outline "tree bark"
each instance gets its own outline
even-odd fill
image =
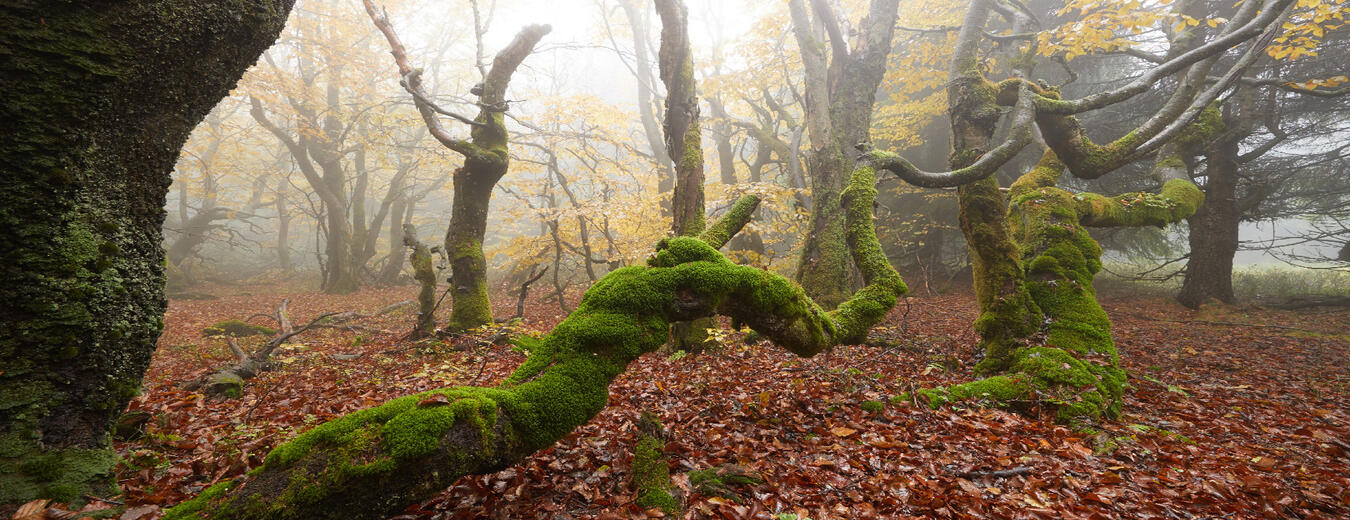
[[[805,110],[811,149],[805,159],[812,199],[810,220],[795,278],[817,302],[827,307],[839,304],[852,292],[854,280],[847,250],[844,246],[843,208],[838,201],[857,157],[854,146],[868,140],[876,92],[884,75],[886,59],[889,54],[898,7],[896,1],[872,0],[868,14],[861,24],[854,48],[850,50],[830,5],[825,0],[811,0],[816,23],[823,25],[828,35],[823,43],[812,30],[812,23],[803,0],[791,0],[790,5],[794,33],[801,53],[806,76]]]
[[[0,89],[7,99],[0,107],[0,237],[0,331],[0,397],[0,505],[42,497],[79,502],[85,494],[105,495],[115,492],[112,469],[118,458],[109,446],[109,427],[138,390],[162,326],[164,273],[161,227],[171,170],[190,131],[229,90],[278,34],[292,5],[288,0],[223,2],[159,0],[111,3],[10,1],[0,11]]]
[[[1231,139],[1222,139],[1206,152],[1207,162],[1204,204],[1188,219],[1190,252],[1182,287],[1176,298],[1182,305],[1194,309],[1212,298],[1230,304],[1236,303],[1232,285],[1233,260],[1239,246],[1239,229],[1241,214],[1237,202],[1238,166],[1238,142]]]

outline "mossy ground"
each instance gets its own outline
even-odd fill
[[[237,338],[259,335],[264,336],[276,335],[276,330],[265,326],[251,324],[237,319],[231,319],[214,323],[210,326],[203,329],[202,336],[229,336]]]

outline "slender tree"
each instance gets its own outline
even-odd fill
[[[552,29],[547,25],[533,25],[523,28],[513,41],[497,54],[481,85],[475,87],[480,112],[474,120],[455,114],[436,105],[422,88],[421,70],[412,67],[402,44],[385,14],[369,0],[363,0],[366,10],[389,43],[405,87],[413,97],[418,110],[432,135],[444,146],[464,157],[464,165],[453,173],[454,196],[451,219],[445,239],[445,250],[451,259],[452,313],[446,328],[452,330],[465,330],[491,323],[493,319],[487,288],[487,268],[482,245],[487,230],[487,218],[492,191],[509,167],[508,138],[504,116],[510,103],[505,96],[508,85],[516,69],[543,36]],[[469,140],[454,138],[441,124],[439,115],[446,115],[472,127]]]

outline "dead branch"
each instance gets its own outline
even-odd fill
[[[240,397],[244,381],[255,377],[270,366],[270,356],[274,350],[295,336],[315,328],[324,328],[323,322],[332,317],[343,313],[327,313],[315,318],[300,328],[296,329],[287,314],[288,299],[284,299],[274,313],[274,318],[280,325],[279,332],[251,354],[247,354],[232,338],[227,337],[227,343],[237,362],[231,366],[201,377],[184,385],[187,390],[203,390],[210,395],[230,397]]]

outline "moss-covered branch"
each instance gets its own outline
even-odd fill
[[[870,168],[858,170],[849,189],[849,243],[869,285],[833,313],[825,313],[794,283],[768,271],[731,263],[707,242],[687,236],[664,240],[646,266],[630,266],[613,271],[590,288],[575,311],[530,349],[530,356],[511,376],[495,387],[453,387],[408,396],[325,423],[274,449],[263,465],[245,477],[213,486],[200,496],[169,511],[165,518],[269,519],[378,518],[447,487],[460,476],[498,471],[553,443],[596,415],[606,405],[609,383],[637,357],[666,343],[670,323],[719,314],[733,317],[794,353],[807,357],[866,333],[894,304],[905,288],[881,252],[870,218],[875,192]]]
[[[713,224],[703,231],[699,238],[716,249],[723,247],[749,222],[761,201],[759,197],[748,193],[739,198],[728,211]]]
[[[953,187],[968,184],[991,175],[1017,155],[1032,139],[1032,128],[1035,112],[1030,89],[1022,88],[1014,110],[1015,114],[1011,129],[1007,138],[995,148],[981,155],[971,165],[944,172],[930,172],[924,171],[897,154],[874,150],[865,154],[863,158],[872,164],[875,168],[891,172],[904,181],[916,186],[932,188]]]

